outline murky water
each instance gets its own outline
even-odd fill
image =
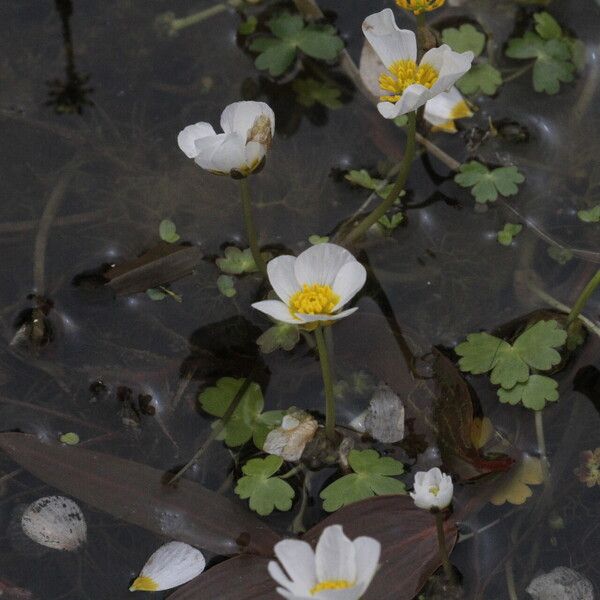
[[[239,278],[233,300],[219,294],[214,259],[226,245],[245,242],[236,182],[200,171],[177,149],[176,134],[186,124],[200,120],[217,122],[223,106],[250,94],[275,106],[279,129],[264,172],[251,179],[262,244],[296,253],[307,247],[310,234],[330,234],[344,217],[359,209],[369,194],[350,186],[337,175],[339,169],[376,167],[384,158],[399,160],[405,139],[398,127],[381,119],[368,101],[350,87],[341,110],[308,110],[284,101],[283,93],[261,82],[250,57],[235,43],[239,19],[230,8],[168,39],[158,34],[154,20],[167,10],[181,16],[211,6],[206,1],[98,2],[21,0],[0,6],[0,92],[1,172],[0,245],[3,265],[0,282],[0,429],[25,431],[51,441],[72,430],[86,447],[169,470],[186,463],[206,438],[211,420],[197,408],[196,393],[222,375],[246,376],[259,357],[253,340],[269,325],[249,304],[265,292],[258,275]],[[598,226],[578,221],[575,212],[599,203],[600,144],[594,134],[600,124],[599,7],[590,0],[554,1],[550,8],[559,21],[586,43],[588,64],[583,75],[556,96],[533,94],[528,74],[506,85],[497,98],[482,98],[470,126],[486,127],[488,118],[515,120],[529,130],[527,144],[494,139],[479,146],[475,156],[494,164],[514,162],[528,178],[518,197],[478,211],[468,191],[456,187],[446,166],[421,154],[407,184],[406,223],[387,238],[367,241],[359,248],[379,286],[362,297],[356,323],[341,323],[332,331],[335,348],[357,348],[354,357],[340,351],[338,373],[363,369],[387,380],[397,376],[390,354],[380,348],[376,331],[388,331],[381,314],[398,322],[405,336],[425,352],[432,346],[452,347],[471,332],[494,327],[554,301],[570,306],[600,263]],[[599,340],[591,335],[586,347],[560,376],[561,401],[544,412],[552,485],[538,487],[523,511],[488,505],[464,523],[464,535],[494,525],[458,544],[451,558],[463,574],[470,598],[507,599],[505,563],[512,560],[517,589],[522,590],[534,575],[562,564],[582,572],[600,589],[598,488],[586,489],[573,474],[580,452],[599,445],[598,383],[587,395],[573,391],[573,378],[586,366],[598,367]],[[161,541],[157,536],[88,507],[89,543],[77,555],[14,548],[10,526],[15,508],[53,490],[0,455],[0,577],[44,600],[127,598],[130,580]],[[76,275],[133,258],[158,242],[158,224],[167,218],[175,222],[182,239],[201,246],[205,258],[194,274],[171,285],[184,301],[153,301],[144,294],[114,297],[110,290],[72,284]],[[296,406],[314,409],[322,404],[319,364],[303,342],[293,351],[266,355],[259,376],[268,409]],[[521,450],[537,453],[532,412],[498,404],[493,391],[477,380],[484,414]],[[519,9],[492,1],[473,2],[469,8],[446,8],[434,16],[441,21],[465,14],[478,17],[501,46],[512,30]],[[333,11],[351,54],[357,58],[363,41],[359,25],[365,16],[388,5],[382,1],[343,2],[322,2],[323,9]],[[233,497],[228,477],[233,465],[231,452],[217,442],[187,476]],[[14,340],[19,324],[32,308],[49,322],[51,340],[34,352]],[[464,137],[438,134],[432,139],[459,161],[467,159]],[[511,247],[498,245],[495,234],[508,220],[526,225]],[[363,397],[350,396],[338,409],[347,421],[362,410]],[[547,254],[551,242],[573,251],[573,258],[561,266]],[[152,395],[153,417],[131,409],[140,394]],[[599,320],[598,296],[585,311],[590,318]],[[306,512],[307,527],[319,518],[318,506]],[[70,35],[74,52],[70,60],[64,45]],[[277,517],[274,524],[285,528],[290,519]],[[369,330],[367,316],[379,325]],[[466,485],[459,498],[470,497]]]

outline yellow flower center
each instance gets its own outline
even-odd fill
[[[438,71],[429,64],[425,64],[417,65],[415,61],[411,60],[401,60],[393,62],[389,67],[389,73],[382,73],[379,77],[379,84],[382,89],[392,93],[389,95],[380,96],[382,101],[393,102],[399,101],[406,88],[414,84],[420,84],[427,88],[431,88],[438,79],[439,75]]]
[[[355,582],[351,582],[347,580],[326,580],[319,583],[312,588],[309,593],[313,596],[317,594],[322,591],[329,590],[333,590],[350,589],[355,586]]]
[[[157,591],[159,587],[157,583],[150,577],[146,576],[141,576],[136,578],[130,588],[129,587],[130,591]]]
[[[445,0],[396,0],[397,5],[405,10],[413,12],[416,15],[434,10],[444,5]]]
[[[429,493],[436,497],[439,494],[440,490],[439,486],[433,486],[429,488]]]
[[[341,298],[336,294],[331,287],[327,285],[313,284],[312,285],[304,284],[301,290],[291,296],[289,302],[290,312],[294,315],[295,313],[308,314],[331,314]]]

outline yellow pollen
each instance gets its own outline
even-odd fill
[[[437,497],[440,491],[440,488],[437,486],[433,486],[429,488],[429,493]]]
[[[355,582],[351,582],[347,580],[327,580],[319,583],[312,588],[309,593],[313,596],[317,594],[322,591],[329,590],[333,590],[350,589],[355,586]]]
[[[381,100],[394,103],[399,101],[406,88],[414,84],[419,84],[429,89],[435,84],[439,77],[439,73],[435,68],[428,64],[417,65],[415,61],[411,60],[401,60],[393,62],[389,67],[389,73],[382,73],[379,77],[379,84],[382,90],[391,92],[391,95],[387,95],[381,96]]]
[[[157,583],[150,577],[145,576],[137,577],[129,589],[131,591],[157,591],[159,587]]]
[[[404,9],[412,12],[416,15],[434,10],[444,5],[445,0],[396,0],[396,4],[400,7]]]
[[[473,114],[469,106],[465,100],[462,100],[456,104],[452,109],[450,118],[453,120],[463,118],[467,118],[473,116]]]
[[[312,284],[313,285],[304,284],[301,290],[291,296],[289,302],[290,312],[294,315],[295,313],[308,314],[331,314],[341,298],[328,285]]]

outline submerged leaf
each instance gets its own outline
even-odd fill
[[[221,257],[216,259],[216,264],[222,272],[231,275],[238,275],[244,273],[252,273],[258,270],[251,252],[250,247],[242,250],[234,246],[230,246],[224,249],[225,258]],[[269,255],[262,253],[265,258]]]
[[[588,210],[580,210],[577,214],[580,220],[584,222],[591,223],[596,223],[600,222],[600,203],[594,207]]]
[[[300,336],[300,332],[298,326],[292,324],[282,323],[277,323],[264,332],[256,341],[259,346],[262,353],[270,353],[280,348],[286,351],[290,351],[295,347],[299,340]]]
[[[503,245],[508,246],[512,243],[514,237],[520,233],[523,227],[521,224],[506,223],[501,231],[497,232],[497,239],[499,243]]]
[[[297,101],[302,105],[308,108],[312,107],[316,103],[331,109],[336,109],[341,107],[342,103],[340,99],[341,91],[339,87],[329,82],[321,82],[311,77],[306,79],[295,79],[292,85]]]
[[[515,505],[522,505],[533,493],[529,485],[538,485],[543,483],[543,473],[541,461],[537,458],[525,455],[521,462],[512,469],[512,471],[503,478],[502,482],[492,495],[490,502],[495,505],[498,506],[508,503]]]

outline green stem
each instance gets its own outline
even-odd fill
[[[281,479],[287,479],[293,476],[299,472],[303,467],[303,466],[299,464],[291,469],[287,472],[285,474],[277,476]]]
[[[512,559],[508,558],[505,563],[505,569],[507,588],[508,595],[510,600],[518,600],[518,595],[517,595],[513,569]]]
[[[398,177],[393,187],[388,195],[376,209],[375,209],[356,226],[348,235],[345,241],[350,243],[355,241],[367,232],[389,209],[404,189],[415,156],[416,146],[416,113],[411,111],[408,115],[407,143],[404,156],[400,166]]]
[[[575,303],[568,316],[566,326],[568,330],[577,318],[592,295],[596,289],[600,284],[600,271],[599,269],[585,287]]]
[[[315,330],[315,335],[321,368],[325,394],[326,404],[326,422],[325,429],[327,438],[332,441],[335,441],[335,402],[329,356],[327,346],[321,324]]]
[[[439,511],[434,514],[436,522],[437,537],[441,562],[447,579],[452,585],[456,585],[454,571],[451,565],[445,542],[444,525],[444,516],[443,512]]]
[[[416,15],[417,27],[417,45],[418,61],[419,63],[425,51],[425,41],[426,19],[425,12],[420,14]]]
[[[251,195],[249,185],[247,178],[240,179],[240,187],[242,206],[245,226],[250,248],[255,264],[263,275],[267,276],[266,264],[260,252],[260,248],[258,242],[258,238],[253,218],[252,211]]]

